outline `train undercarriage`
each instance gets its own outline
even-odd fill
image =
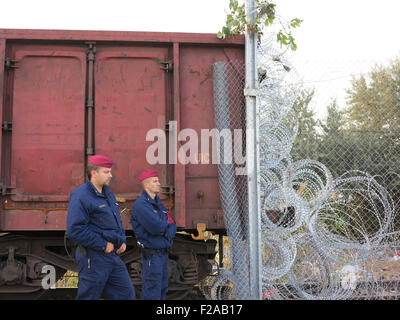
[[[74,257],[76,247],[64,236],[64,232],[36,232],[12,233],[0,235],[0,299],[45,299],[52,296],[57,296],[57,299],[75,299],[76,290],[65,290],[53,289],[49,284],[63,277],[68,270],[77,272],[77,266]],[[175,238],[174,244],[169,253],[169,286],[167,294],[167,300],[182,299],[188,295],[196,284],[211,273],[216,253],[217,240],[211,239],[206,241],[200,240],[193,240],[190,235],[178,233]],[[140,299],[141,285],[141,261],[139,248],[134,237],[127,236],[127,250],[120,256],[126,265],[136,292],[136,296]]]

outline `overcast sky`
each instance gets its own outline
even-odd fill
[[[295,67],[305,82],[311,86],[328,87],[320,90],[325,91],[327,102],[330,98],[329,88],[342,87],[348,83],[349,75],[367,72],[374,62],[387,62],[400,54],[400,41],[398,34],[400,27],[400,0],[275,0],[278,13],[287,20],[297,17],[305,21],[294,34],[299,48],[293,56]],[[1,7],[10,9],[4,11],[0,19],[0,28],[55,29],[90,30],[156,31],[163,32],[188,32],[215,33],[220,30],[225,21],[229,0],[150,0],[146,1],[132,0],[71,0],[67,1],[41,0],[13,0],[11,8],[9,1],[1,0]],[[330,81],[337,78],[337,85]]]
[[[66,29],[89,30],[163,31],[216,33],[224,23],[229,0],[116,0],[71,0],[67,1],[41,0],[13,0],[12,9],[4,11],[0,21],[0,28]],[[310,58],[369,58],[391,57],[399,52],[399,40],[397,33],[400,28],[400,0],[275,0],[279,14],[288,19],[299,17],[305,21],[296,33],[299,46],[298,55],[307,53]],[[8,1],[1,0],[2,8],[6,9]]]

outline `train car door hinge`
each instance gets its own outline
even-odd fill
[[[168,72],[172,72],[173,70],[173,61],[171,60],[168,61],[160,62],[161,67],[160,68],[160,69],[165,71]]]
[[[15,60],[10,59],[12,58],[6,57],[5,59],[5,63],[4,65],[6,69],[15,69],[19,68],[19,67],[15,65],[19,62]]]
[[[85,150],[86,155],[89,156],[94,155],[94,148],[92,147],[87,147]]]
[[[15,60],[13,60],[10,58],[6,57],[4,60],[4,67],[7,69],[18,69],[19,67],[15,65],[19,62]]]
[[[10,190],[11,189],[16,189],[16,187],[10,186],[8,186],[2,183],[0,183],[0,195],[3,196],[11,195],[15,195],[15,193],[11,193]]]
[[[3,121],[1,125],[1,128],[3,132],[11,132],[12,130],[12,122],[7,121]]]
[[[96,49],[96,45],[95,47],[96,42],[93,41],[89,41],[85,43],[88,45],[87,57],[87,61],[89,62],[93,62],[95,61]]]

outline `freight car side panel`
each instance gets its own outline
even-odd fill
[[[198,153],[194,163],[187,164],[185,168],[186,188],[186,216],[187,228],[196,228],[198,223],[205,223],[208,229],[224,228],[223,216],[220,210],[221,206],[219,193],[218,174],[218,165],[212,164],[211,139],[209,141],[210,148],[208,152],[201,154],[201,130],[206,129],[210,130],[215,128],[213,85],[213,62],[224,61],[236,63],[244,60],[244,53],[242,48],[226,47],[191,46],[187,45],[181,47],[181,72],[184,78],[181,82],[181,128],[189,128],[194,129],[198,137]],[[203,164],[200,162],[209,162],[209,164]]]
[[[0,123],[3,123],[3,104],[5,92],[4,89],[4,74],[5,64],[1,63],[0,64]],[[0,61],[5,61],[5,53],[6,43],[5,39],[0,39]],[[1,130],[0,133],[0,174],[3,170],[2,154],[3,138],[3,134]]]
[[[13,93],[12,97],[13,105],[12,153],[11,160],[11,184],[15,187],[12,201],[67,201],[72,190],[81,184],[83,179],[84,157],[82,153],[84,146],[84,116],[85,91],[86,57],[84,50],[73,51],[69,48],[51,48],[35,46],[33,47],[19,47],[14,50],[14,58],[18,63],[18,68],[14,70]]]
[[[2,197],[3,214],[1,218],[1,229],[6,230],[59,230],[65,228],[66,207],[70,192],[81,184],[84,179],[85,156],[83,152],[85,144],[85,107],[86,63],[86,46],[11,43],[6,46],[7,58],[13,60],[13,67],[6,69],[5,99],[3,99],[3,114],[6,120],[12,123],[12,129],[3,135],[2,156],[2,182],[13,188],[4,190],[11,196]]]
[[[0,103],[2,120],[11,122],[9,130],[2,130],[1,149],[1,190],[0,230],[65,230],[69,193],[85,181],[85,162],[90,152],[107,155],[114,159],[112,190],[122,200],[121,207],[127,209],[122,217],[125,229],[130,229],[129,212],[133,202],[142,191],[137,177],[144,169],[153,168],[159,171],[164,193],[160,196],[166,206],[173,205],[172,214],[181,228],[194,229],[198,223],[205,223],[208,229],[223,229],[224,225],[220,209],[217,164],[149,164],[145,153],[155,140],[145,141],[149,130],[156,129],[165,132],[166,142],[169,148],[169,136],[174,129],[165,130],[172,120],[177,120],[177,133],[184,128],[194,129],[200,138],[201,129],[215,129],[212,64],[217,61],[243,60],[243,37],[220,42],[215,35],[118,32],[7,30],[0,30],[0,59],[11,59],[12,65],[5,68],[3,63],[0,68]],[[92,87],[94,105],[90,105],[88,97]],[[165,62],[174,64],[171,69],[166,68]],[[205,156],[197,153],[198,163]],[[94,60],[89,59],[90,52],[94,53]],[[91,138],[93,149],[87,146]],[[166,149],[166,161],[171,160]],[[91,123],[89,109],[94,115]],[[178,149],[184,142],[178,141]]]
[[[138,179],[141,172],[150,168],[158,170],[160,177],[160,181],[166,183],[166,164],[149,165],[146,158],[146,150],[154,142],[145,140],[149,130],[156,129],[165,130],[166,120],[166,74],[160,67],[160,62],[165,61],[168,53],[166,48],[136,47],[111,47],[97,46],[95,69],[95,149],[97,154],[105,154],[111,157],[115,163],[113,170],[113,178],[111,187],[114,193],[127,200],[134,200],[141,194],[141,186]]]

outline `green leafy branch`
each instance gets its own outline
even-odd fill
[[[239,5],[238,0],[230,0],[229,7],[230,11],[227,16],[225,24],[222,28],[222,30],[217,33],[218,38],[223,39],[231,35],[244,34],[247,26],[248,31],[262,36],[263,32],[263,28],[273,24],[276,19],[276,12],[275,7],[277,5],[267,0],[254,0],[256,7],[256,14],[254,23],[252,23],[246,19],[245,4]],[[277,34],[277,41],[282,46],[289,46],[293,51],[297,49],[297,46],[294,38],[291,33],[291,30],[300,26],[302,20],[295,18],[290,21],[289,25],[285,28],[281,22],[282,28]]]

